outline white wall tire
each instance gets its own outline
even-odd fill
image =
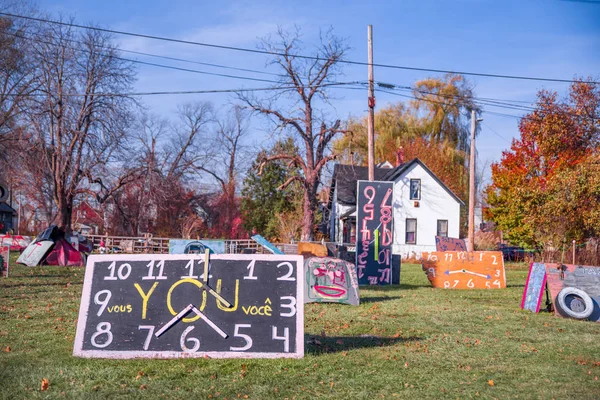
[[[582,290],[572,287],[568,287],[561,290],[557,296],[556,300],[557,302],[557,307],[561,312],[567,316],[572,318],[581,320],[586,319],[593,313],[594,309],[594,304],[591,298],[587,293]],[[581,311],[577,311],[572,309],[567,306],[566,299],[570,295],[577,296],[583,301],[585,308]]]

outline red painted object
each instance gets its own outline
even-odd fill
[[[8,234],[0,237],[0,244],[4,246],[9,246],[11,252],[14,251],[18,252],[22,252],[28,246],[31,241],[20,235],[12,235],[8,235]]]

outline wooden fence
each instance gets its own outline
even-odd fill
[[[98,252],[101,240],[104,240],[106,249],[108,253],[146,253],[169,254],[169,241],[172,238],[163,238],[150,236],[140,237],[109,236],[95,235],[88,235],[87,238],[93,243],[93,252]],[[253,253],[262,254],[269,253],[265,248],[251,239],[242,239],[238,240],[224,240],[225,248],[225,253],[232,254]],[[274,244],[286,254],[297,254],[297,244]]]

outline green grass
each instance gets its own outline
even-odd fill
[[[71,356],[84,270],[80,268],[50,267],[12,267],[10,279],[0,278],[0,398],[196,398],[254,398],[307,398],[364,399],[387,398],[600,398],[600,324],[558,318],[548,313],[533,314],[519,309],[527,268],[523,266],[508,268],[508,289],[489,291],[456,291],[432,289],[419,265],[403,265],[401,287],[362,289],[360,307],[329,304],[308,304],[305,310],[306,352],[302,360],[224,360],[202,359],[168,360],[108,360],[75,358]],[[50,381],[48,390],[40,391],[42,377]]]

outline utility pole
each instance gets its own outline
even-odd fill
[[[469,175],[469,200],[468,223],[468,230],[467,251],[474,251],[474,218],[475,196],[475,160],[476,150],[475,141],[476,123],[477,123],[475,110],[472,110],[471,115],[471,125],[470,148]]]
[[[368,94],[368,179],[371,181],[375,180],[374,175],[374,110],[375,104],[374,85],[373,62],[373,48],[372,25],[368,25],[368,79],[369,83]]]

